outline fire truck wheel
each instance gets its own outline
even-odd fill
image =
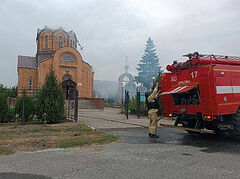
[[[234,129],[230,130],[230,134],[234,136],[239,137],[240,135],[240,109],[239,107],[236,113],[232,115],[232,119],[230,121],[232,122],[230,122],[233,128]]]

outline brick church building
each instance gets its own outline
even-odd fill
[[[27,95],[32,96],[35,90],[40,88],[44,84],[46,76],[51,69],[55,71],[58,81],[61,83],[65,97],[67,98],[67,93],[68,89],[73,88],[77,90],[79,94],[79,98],[93,98],[93,83],[94,73],[92,67],[88,63],[83,60],[81,55],[77,49],[78,41],[76,35],[73,31],[67,32],[60,28],[56,30],[45,27],[45,28],[37,30],[37,35],[36,39],[37,45],[37,52],[35,57],[25,56],[18,56],[18,96],[22,96],[22,92],[24,88]]]

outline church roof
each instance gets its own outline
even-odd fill
[[[73,30],[66,32],[68,31],[66,31],[61,27],[57,28],[59,29],[54,29],[50,28],[47,26],[46,25],[43,29],[39,29],[38,27],[37,32],[37,37],[42,31],[47,30],[48,30],[52,33],[53,33],[60,30],[64,31],[68,36],[71,35],[73,35],[77,42],[78,42],[77,36],[76,35],[74,31],[71,31]]]
[[[37,59],[35,57],[25,56],[20,56],[19,54],[18,59],[18,69],[19,67],[32,68],[37,68],[38,66]]]
[[[41,51],[38,51],[36,55],[36,59],[39,61],[41,61],[52,56],[54,56],[52,55],[56,52],[52,50],[48,50],[44,51],[45,50]]]

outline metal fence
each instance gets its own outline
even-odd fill
[[[141,109],[141,105],[144,104],[145,104],[145,92],[142,92],[136,91],[136,114],[139,120],[139,118],[140,118],[142,114]],[[130,101],[129,92],[125,90],[125,94],[124,109],[126,118],[128,119],[129,115],[129,103]]]
[[[66,93],[67,94],[63,94],[65,101],[65,109],[68,121],[69,120],[78,121],[78,91],[76,90],[67,90]],[[21,123],[23,124],[25,123],[26,111],[25,113],[26,107],[26,96],[32,98],[33,101],[37,101],[38,99],[39,94],[40,90],[38,89],[27,90],[25,89],[18,89],[18,98],[21,98],[22,96],[21,112],[21,116],[19,116],[21,119]],[[46,94],[48,95],[55,95],[57,94],[53,91],[48,91],[50,92]]]
[[[129,92],[125,90],[125,104],[124,102],[125,106],[125,115],[128,120],[128,112],[129,98]]]

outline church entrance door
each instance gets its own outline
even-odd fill
[[[76,94],[75,95],[76,91],[76,86],[77,84],[73,81],[70,79],[66,79],[68,80],[64,80],[62,83],[62,88],[64,96],[65,99],[69,100],[73,100]]]
[[[78,109],[78,92],[76,88],[77,84],[69,78],[69,79],[63,81],[62,83],[62,87],[63,93],[65,100],[65,106],[67,113],[67,117],[68,119],[77,121]]]

